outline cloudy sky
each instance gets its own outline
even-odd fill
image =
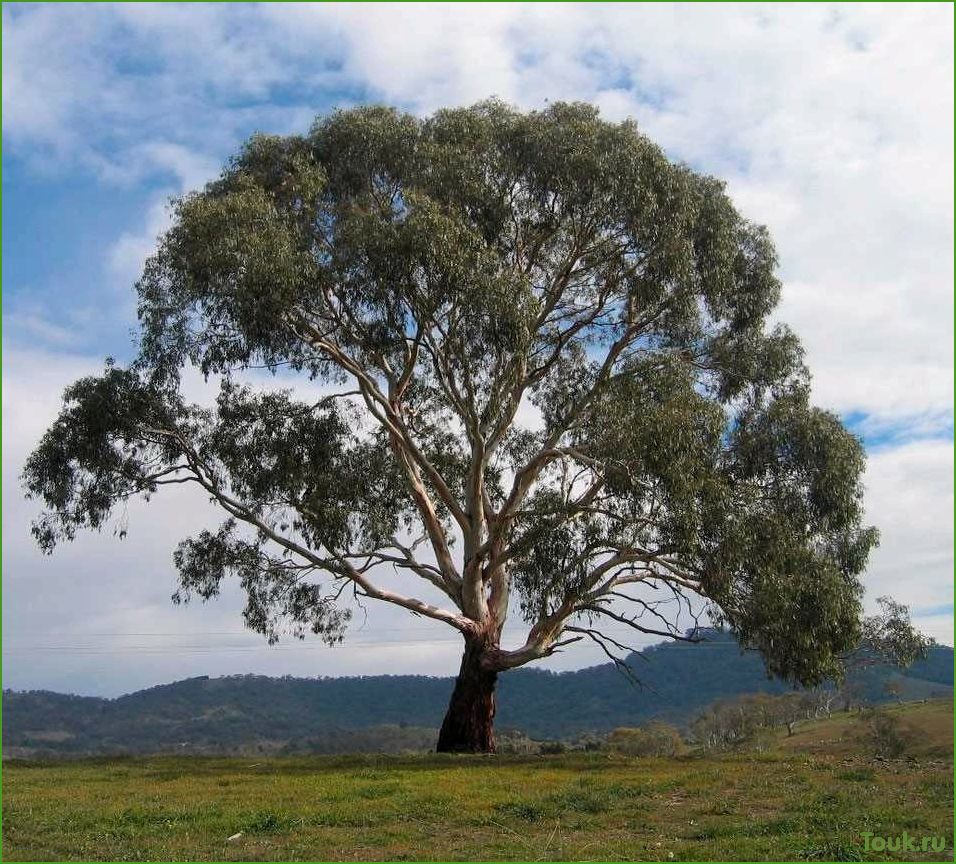
[[[240,627],[241,597],[228,592],[213,605],[173,608],[171,551],[177,540],[214,519],[205,502],[182,493],[162,496],[147,508],[129,507],[129,537],[85,536],[46,559],[30,545],[31,504],[23,501],[17,478],[27,454],[56,412],[61,390],[77,376],[99,369],[103,356],[130,357],[135,320],[132,284],[166,221],[166,199],[205,182],[249,133],[305,131],[316,114],[362,102],[386,102],[420,114],[496,95],[528,109],[556,100],[588,100],[611,119],[631,117],[674,158],[725,179],[742,213],[768,225],[777,242],[786,289],[779,316],[802,334],[819,404],[838,412],[864,440],[870,455],[866,477],[868,517],[884,535],[866,578],[868,608],[884,593],[910,605],[920,629],[953,644],[953,12],[951,4],[755,5],[330,5],[86,5],[5,4],[3,18],[3,686],[110,695],[191,675],[248,672],[303,675],[402,673],[454,674],[459,641],[449,629],[384,606],[359,612],[345,645],[331,650],[311,642],[270,647]],[[603,660],[585,648],[550,660],[549,669],[572,668]]]

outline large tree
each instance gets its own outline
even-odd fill
[[[384,107],[363,107],[320,118],[307,136],[253,136],[217,179],[174,203],[174,220],[139,282],[139,357],[68,388],[62,411],[25,466],[25,486],[47,506],[33,532],[46,551],[81,527],[100,529],[118,504],[170,484],[196,484],[226,513],[223,526],[182,541],[174,556],[181,584],[174,598],[213,597],[229,574],[238,577],[247,595],[246,624],[274,639],[284,627],[338,642],[347,626],[349,594],[394,604],[460,631],[465,653],[437,747],[449,751],[492,751],[495,677],[577,640],[592,639],[617,658],[624,631],[687,639],[673,611],[707,609],[763,654],[770,672],[812,685],[839,669],[839,656],[859,642],[861,572],[876,536],[861,524],[862,447],[835,416],[808,404],[809,379],[797,338],[785,327],[766,323],[781,294],[770,237],[736,212],[719,181],[672,162],[630,122],[611,124],[586,104],[557,104],[531,114],[488,102],[419,118]],[[321,399],[296,389],[251,389],[236,372],[261,366],[325,385]],[[179,375],[192,365],[222,385],[214,408],[185,403]],[[501,645],[502,627],[512,611],[529,625],[522,645]],[[378,572],[388,565],[408,577],[407,593],[383,588]],[[415,580],[425,582],[438,604],[416,599]]]

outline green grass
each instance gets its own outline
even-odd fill
[[[664,760],[577,753],[544,757],[364,756],[273,759],[177,758],[95,759],[66,763],[7,762],[3,772],[3,860],[698,860],[875,860],[906,857],[906,853],[864,853],[861,835],[945,835],[951,846],[946,853],[908,854],[912,860],[952,859],[953,784],[952,765],[952,705],[936,703],[897,708],[916,732],[924,755],[885,763],[869,759],[857,734],[861,724],[844,715],[807,725],[791,738],[780,737],[770,750]]]

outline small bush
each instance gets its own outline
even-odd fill
[[[541,752],[541,746],[536,742],[523,733],[515,731],[497,735],[497,744],[498,752],[502,754],[513,754],[522,755],[535,754]]]
[[[862,719],[867,725],[867,734],[868,740],[876,756],[886,758],[898,758],[904,754],[908,743],[908,735],[901,727],[898,718],[883,711],[875,711],[868,715],[864,715]]]
[[[655,721],[636,728],[618,728],[611,733],[607,741],[611,748],[627,755],[642,757],[662,757],[669,758],[681,755],[686,752],[686,747],[679,731],[669,724]]]
[[[745,743],[752,750],[758,753],[762,753],[766,752],[772,748],[776,741],[776,735],[773,729],[768,727],[759,727],[752,732]]]

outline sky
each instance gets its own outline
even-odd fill
[[[421,115],[495,95],[528,110],[559,99],[592,101],[611,120],[631,118],[672,157],[723,179],[742,214],[769,227],[778,248],[784,291],[777,317],[797,330],[807,350],[816,403],[838,413],[867,446],[866,508],[883,535],[865,578],[867,612],[884,593],[910,606],[917,627],[949,645],[953,640],[953,8],[950,4],[612,4],[189,4],[17,4],[4,4],[2,30],[3,260],[3,685],[109,696],[190,676],[248,673],[309,676],[456,672],[461,642],[451,629],[382,604],[358,611],[343,646],[282,642],[273,648],[241,627],[242,597],[231,589],[214,603],[174,607],[172,551],[179,539],[218,521],[205,501],[180,489],[125,514],[130,534],[120,543],[110,532],[82,536],[47,558],[34,549],[28,530],[36,505],[23,499],[18,477],[26,457],[58,410],[61,390],[77,377],[100,370],[104,356],[131,357],[135,317],[134,281],[168,221],[167,200],[210,179],[249,134],[305,132],[317,114],[366,102],[387,103]],[[598,649],[575,647],[538,665],[559,671],[605,661]]]

